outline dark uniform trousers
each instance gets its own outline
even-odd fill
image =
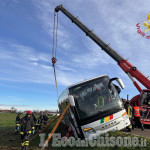
[[[21,146],[23,150],[27,150],[29,145],[29,138],[31,134],[32,130],[36,129],[34,127],[34,121],[32,117],[28,118],[26,117],[28,116],[26,116],[22,118],[21,121],[21,127],[20,131],[21,139]]]
[[[26,132],[28,133],[22,133],[24,132],[20,133],[21,135],[21,147],[25,149],[23,150],[27,150],[29,145],[29,138],[31,134],[31,131]]]
[[[143,131],[144,129],[144,127],[140,120],[140,112],[139,107],[135,106],[134,108],[133,106],[133,111],[134,117],[133,122],[134,122],[132,127],[133,129],[137,126],[141,128]]]
[[[15,133],[17,133],[18,135],[20,128],[20,116],[17,116],[16,119],[16,126]]]

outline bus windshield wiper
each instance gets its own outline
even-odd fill
[[[123,110],[123,108],[113,108],[116,110]]]
[[[96,112],[102,114],[106,113],[107,112],[103,110],[99,110],[99,111]]]

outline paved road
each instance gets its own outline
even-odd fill
[[[140,128],[136,128],[130,132],[123,132],[125,133],[134,135],[138,136],[142,136],[145,137],[150,138],[150,129],[144,129],[144,130],[143,132]]]

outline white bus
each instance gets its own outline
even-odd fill
[[[110,79],[107,75],[103,75],[98,77],[90,79],[68,87],[65,91],[63,91],[58,100],[58,106],[61,114],[63,112],[69,101],[71,105],[68,110],[63,119],[63,123],[65,123],[68,127],[71,126],[74,132],[75,137],[80,138],[89,138],[89,135],[96,135],[96,136],[107,132],[113,130],[120,130],[130,125],[130,122],[127,113],[119,96],[120,88],[111,82],[114,80],[118,81],[119,85],[124,89],[124,85],[121,79],[116,78]]]

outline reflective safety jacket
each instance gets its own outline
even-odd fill
[[[34,121],[31,115],[29,118],[26,116],[22,118],[20,122],[21,127],[20,128],[20,134],[31,133],[31,131],[35,129],[35,126]]]
[[[37,118],[36,125],[38,126],[42,126],[44,119],[43,120],[43,115],[41,115]]]
[[[130,104],[125,103],[124,107],[125,107],[126,110],[129,117],[130,119],[132,116],[132,106],[131,108]]]
[[[97,103],[98,107],[103,107],[104,105],[104,99],[101,95],[97,100]]]
[[[127,113],[130,119],[132,116],[132,108],[129,104]]]
[[[133,107],[134,111],[134,117],[140,117],[140,111],[138,106],[134,106],[136,107]]]

